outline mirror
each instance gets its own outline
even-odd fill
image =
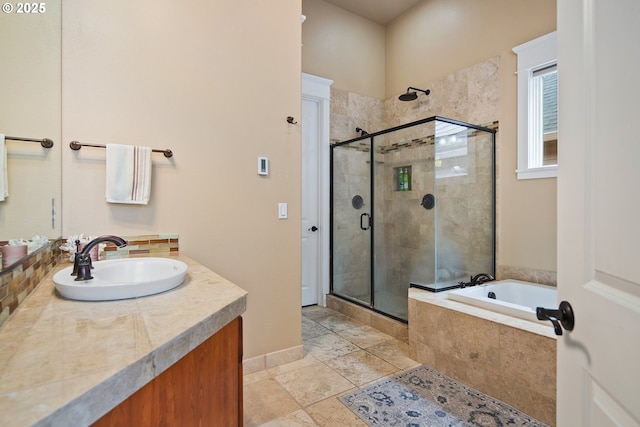
[[[51,239],[59,238],[61,234],[61,155],[65,145],[61,139],[61,0],[42,3],[4,3],[0,19],[0,133],[10,136],[40,139],[47,138],[54,141],[53,148],[43,148],[40,143],[6,140],[8,195],[0,204],[0,241],[15,239],[31,240],[36,234]]]

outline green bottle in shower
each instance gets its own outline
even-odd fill
[[[408,191],[409,189],[409,169],[407,168],[404,169],[403,178],[403,191]]]
[[[404,187],[404,170],[403,168],[399,168],[397,169],[398,173],[398,191],[402,191],[404,190],[403,185]]]

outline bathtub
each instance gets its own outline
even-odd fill
[[[538,321],[536,315],[536,307],[558,308],[557,289],[554,287],[515,280],[503,280],[501,281],[494,281],[481,285],[454,290],[448,292],[447,298],[493,311],[531,321],[544,323],[550,325],[549,321]],[[495,299],[488,296],[491,291],[495,295]]]

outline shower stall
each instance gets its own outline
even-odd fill
[[[413,286],[433,291],[448,289],[478,273],[495,274],[495,130],[436,116],[331,145],[331,294],[402,321],[407,321],[408,287]]]

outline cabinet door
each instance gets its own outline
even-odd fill
[[[135,426],[207,426],[217,427],[242,426],[242,320],[240,316],[185,356],[168,369],[93,424],[94,427]]]

